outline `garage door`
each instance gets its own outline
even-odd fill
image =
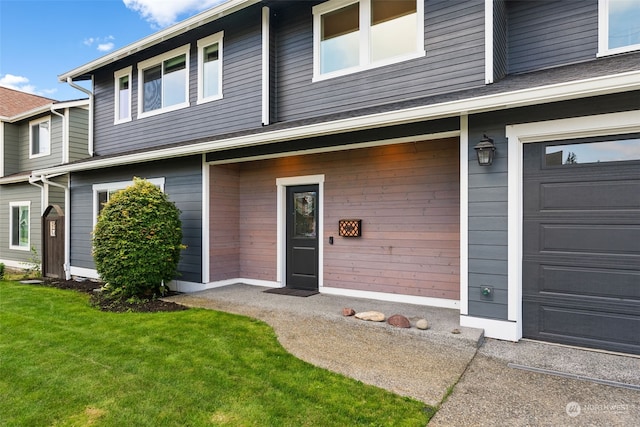
[[[523,217],[523,335],[530,338],[588,347],[640,354],[640,134],[615,138],[530,144],[524,146]]]

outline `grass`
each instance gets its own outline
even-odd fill
[[[163,313],[105,313],[90,307],[87,294],[4,281],[0,283],[0,420],[2,426],[201,426],[222,425],[245,426],[328,426],[332,425],[367,426],[424,426],[435,409],[424,404],[313,366],[290,355],[279,344],[272,329],[263,322],[240,316],[202,309]]]

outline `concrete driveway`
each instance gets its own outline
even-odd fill
[[[534,426],[586,425],[603,426],[637,426],[640,419],[640,358],[589,351],[530,341],[515,343],[483,339],[482,330],[459,327],[459,313],[455,310],[321,294],[305,298],[264,293],[265,288],[239,284],[189,294],[178,295],[167,299],[190,306],[219,310],[249,316],[263,320],[274,328],[281,343],[289,352],[310,363],[424,402],[439,409],[429,426],[491,426],[495,425]],[[401,314],[408,317],[414,327],[407,329],[396,328],[384,323],[369,322],[341,316],[344,307],[352,308],[357,312],[375,310],[387,315]],[[416,330],[414,322],[423,317],[431,324],[428,330]]]

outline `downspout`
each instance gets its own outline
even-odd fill
[[[94,157],[94,96],[93,92],[86,89],[74,83],[71,77],[67,77],[67,83],[74,88],[83,92],[89,96],[89,106],[88,129],[88,152],[90,157]],[[92,84],[93,82],[93,76],[92,78]]]
[[[66,138],[67,132],[67,127],[66,116],[60,113],[55,110],[53,104],[49,110],[54,114],[60,117],[62,121],[62,154],[61,163],[63,164],[68,161],[68,155],[64,155],[68,152],[68,142]]]
[[[43,214],[45,209],[46,209],[48,200],[45,199],[45,189],[44,185],[39,184],[36,182],[41,180],[41,179],[37,177],[31,176],[29,178],[29,184],[30,184],[37,187],[41,190],[41,208],[40,217]]]

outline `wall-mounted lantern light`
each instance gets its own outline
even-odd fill
[[[492,164],[496,148],[494,144],[492,139],[484,135],[481,141],[473,148],[476,150],[478,163],[482,166],[487,166]]]

